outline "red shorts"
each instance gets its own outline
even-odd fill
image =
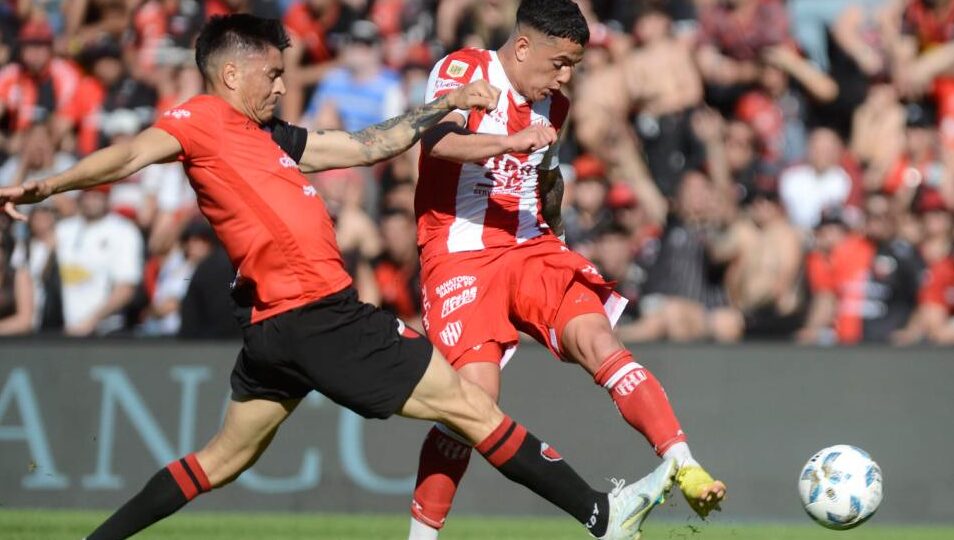
[[[516,348],[520,330],[549,348],[557,358],[562,358],[560,338],[565,324],[576,316],[593,313],[605,314],[614,326],[627,302],[613,290],[613,283],[606,281],[591,262],[569,249],[556,236],[544,235],[513,247],[447,254],[427,260],[422,267],[424,326],[431,341],[453,366],[470,350],[478,350],[487,342],[497,342],[506,352],[499,360],[504,365]]]

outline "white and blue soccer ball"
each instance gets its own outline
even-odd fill
[[[805,510],[811,518],[824,527],[836,530],[845,530],[861,525],[875,513],[882,501],[883,485],[881,469],[863,449],[848,445],[836,445],[823,449],[812,456],[802,469],[798,484],[799,494]]]

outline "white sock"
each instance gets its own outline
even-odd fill
[[[698,466],[699,464],[693,457],[687,443],[685,442],[679,442],[672,445],[663,455],[663,459],[674,459],[680,468],[687,465],[693,465]]]
[[[436,540],[438,537],[439,531],[411,517],[411,522],[408,540]]]

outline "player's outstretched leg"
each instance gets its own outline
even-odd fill
[[[644,435],[659,455],[676,461],[680,469],[676,480],[692,509],[702,517],[718,507],[726,492],[726,484],[712,478],[692,456],[684,433],[661,384],[649,370],[634,361],[633,356],[617,339],[606,316],[602,312],[563,317],[561,350],[594,376],[594,381],[608,391],[622,417],[634,428]],[[592,301],[602,305],[597,295],[591,291]]]
[[[243,471],[252,466],[271,441],[278,427],[297,405],[300,400],[280,402],[261,400],[231,401],[222,428],[202,450],[171,463],[156,473],[138,493],[88,536],[86,540],[118,540],[127,538],[177,511],[198,495],[231,482]]]
[[[409,417],[439,421],[449,426],[466,438],[485,459],[509,479],[525,486],[574,517],[594,536],[600,538],[638,538],[637,529],[643,521],[634,518],[646,510],[644,501],[648,499],[650,507],[661,501],[666,482],[657,483],[660,493],[649,492],[641,493],[642,497],[627,497],[612,506],[609,494],[595,490],[578,475],[553,448],[538,439],[521,425],[505,415],[491,398],[476,385],[460,378],[435,350],[427,371],[402,409],[401,414]],[[646,481],[634,485],[651,486]]]
[[[411,507],[412,517],[409,530],[408,540],[435,540],[450,511],[457,489],[469,463],[472,452],[472,445],[444,425],[438,423],[426,436],[420,452],[418,472]],[[472,350],[462,356],[455,367],[460,377],[477,385],[495,401],[498,399],[500,384],[500,361],[505,351],[499,343],[490,341],[477,350]]]

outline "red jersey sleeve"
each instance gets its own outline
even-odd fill
[[[821,253],[813,252],[808,255],[806,263],[808,280],[812,293],[826,292],[834,292],[835,288],[834,277],[831,264]]]
[[[949,258],[937,262],[932,265],[926,275],[919,292],[919,303],[923,305],[928,304],[932,304],[941,306],[947,309],[951,307],[948,302],[947,293],[949,289],[954,288],[954,259]]]
[[[178,106],[163,113],[153,126],[171,134],[178,140],[183,149],[180,159],[193,161],[217,155],[219,151],[219,134],[223,132],[221,117],[214,109],[215,105],[208,96],[197,96]]]

